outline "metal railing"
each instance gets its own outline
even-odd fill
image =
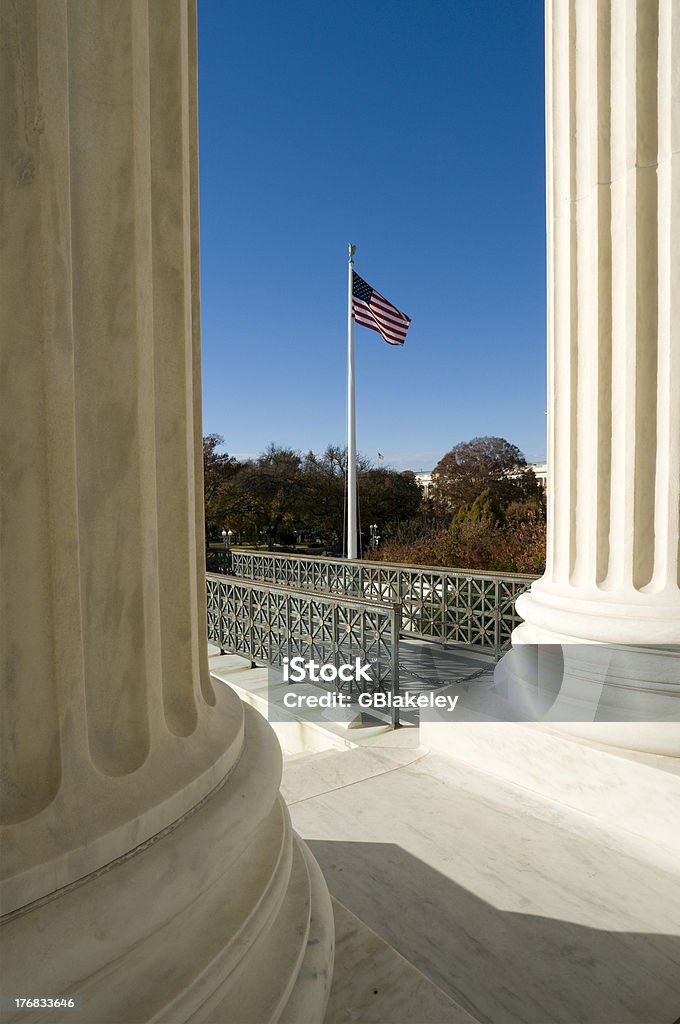
[[[465,645],[483,649],[497,657],[509,647],[512,631],[521,621],[514,608],[516,597],[528,589],[536,577],[522,574],[480,573],[456,569],[272,553],[231,550],[228,572],[236,577],[312,591],[317,595],[332,594],[391,604],[400,604],[402,635],[438,641],[443,644]]]
[[[232,553],[231,549],[226,547],[216,548],[207,547],[206,550],[206,568],[207,572],[211,572],[227,574],[231,574],[232,570]]]
[[[240,579],[230,576],[207,574],[208,639],[224,652],[236,654],[255,662],[281,667],[284,659],[298,656],[337,667],[358,658],[371,667],[372,689],[395,695],[399,694],[399,639],[401,627],[400,606],[395,603],[377,603],[355,598],[325,594]],[[341,683],[336,688],[353,696],[358,684]],[[394,726],[399,725],[399,711],[392,701],[391,720]]]

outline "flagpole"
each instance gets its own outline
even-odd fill
[[[353,267],[353,256],[357,248],[350,244],[348,266],[348,308],[347,331],[348,374],[347,387],[347,547],[347,557],[351,559],[357,558],[357,477],[356,454],[355,399],[354,374],[354,323],[352,315]]]

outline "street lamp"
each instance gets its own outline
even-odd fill
[[[232,544],[233,540],[232,541],[234,534],[233,532],[230,528],[227,532],[227,544],[228,548],[230,548]]]
[[[372,550],[376,550],[378,547],[380,536],[378,532],[378,524],[372,524],[369,526],[370,534],[370,546]]]
[[[223,528],[221,532],[222,539],[225,546],[226,548],[227,546],[227,539],[228,535],[226,529]]]

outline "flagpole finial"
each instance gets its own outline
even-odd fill
[[[348,245],[349,255],[349,262],[353,264],[353,257],[355,253],[357,248],[355,245],[350,244]]]

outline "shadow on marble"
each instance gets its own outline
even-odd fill
[[[489,672],[492,676],[494,669],[494,657],[487,653],[467,648],[450,646],[446,647],[432,641],[401,638],[399,645],[400,680],[402,688],[410,693],[443,687],[480,672]]]
[[[336,943],[336,953],[330,997],[324,1024],[347,1024],[354,1022],[365,1024],[476,1024],[474,1019],[345,907],[333,899]]]
[[[538,915],[498,909],[394,844],[307,840],[324,873],[332,895],[481,1024],[674,1024],[680,1004],[680,935],[606,931]],[[412,1017],[414,1024],[434,1024],[415,1012]]]

